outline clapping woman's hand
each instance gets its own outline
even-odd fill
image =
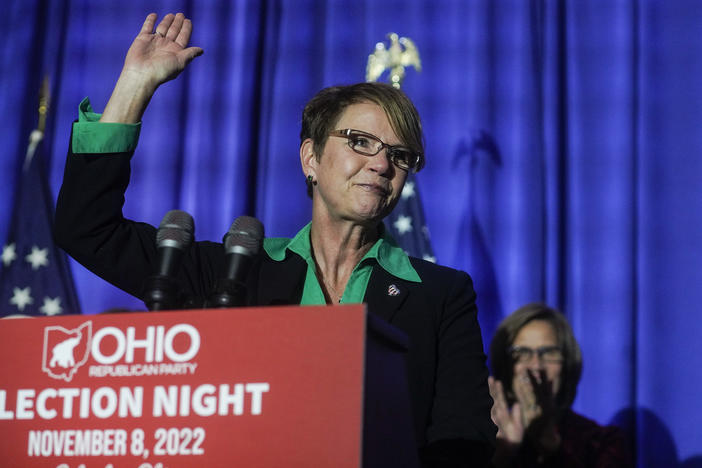
[[[553,390],[553,383],[547,379],[544,369],[537,371],[530,369],[524,369],[523,373],[516,375],[512,385],[517,401],[514,406],[519,405],[521,412],[521,418],[526,435],[540,448],[546,451],[554,451],[560,444],[560,438],[557,428],[557,407]]]
[[[516,402],[510,409],[506,399],[502,382],[490,376],[488,379],[490,393],[494,401],[491,412],[492,419],[498,429],[497,438],[506,442],[517,445],[521,444],[524,434],[524,427],[522,414],[520,404]]]

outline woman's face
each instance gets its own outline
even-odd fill
[[[512,345],[514,362],[513,379],[525,378],[528,370],[532,370],[538,380],[541,370],[545,371],[546,379],[552,383],[552,391],[555,396],[560,388],[560,381],[563,359],[561,351],[558,347],[556,332],[550,323],[544,320],[532,320],[520,329]]]
[[[378,222],[391,212],[398,200],[407,176],[407,171],[395,167],[389,160],[385,148],[374,156],[359,155],[349,147],[347,138],[332,136],[328,138],[322,154],[318,161],[314,158],[308,160],[309,168],[305,168],[305,160],[303,156],[303,169],[311,173],[317,182],[314,199],[315,209],[323,211],[323,215],[333,220],[348,220],[361,223]],[[375,135],[384,142],[391,145],[398,145],[402,143],[395,134],[385,113],[381,107],[372,103],[359,103],[346,107],[334,129],[355,129]]]

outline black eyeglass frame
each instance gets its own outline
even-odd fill
[[[530,362],[536,353],[540,362],[551,363],[562,363],[564,360],[563,352],[559,346],[554,345],[550,346],[544,346],[537,348],[533,348],[525,346],[510,346],[507,351],[515,362]],[[547,353],[554,353],[558,352],[558,357],[547,357]],[[518,355],[523,352],[525,357],[521,358],[519,356],[515,357],[515,353]]]
[[[391,162],[398,168],[416,173],[423,167],[423,156],[407,147],[400,145],[391,145],[384,142],[376,136],[367,132],[355,129],[348,128],[334,130],[329,132],[329,136],[336,136],[348,139],[348,145],[355,153],[367,156],[374,156],[387,147],[387,155]],[[380,145],[375,152],[358,150],[358,148],[354,147],[353,138],[355,135],[362,136],[380,143]],[[405,151],[414,157],[414,164],[398,164],[398,151]]]

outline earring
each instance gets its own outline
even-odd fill
[[[315,185],[317,184],[316,179],[315,181],[313,177],[310,173],[307,177],[307,180],[309,184]]]

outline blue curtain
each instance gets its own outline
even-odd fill
[[[5,37],[0,46],[0,133],[4,146],[0,160],[0,239],[5,240],[20,162],[16,159],[34,123],[35,98],[44,72],[52,79],[52,104],[47,132],[52,150],[49,178],[54,195],[58,191],[71,126],[81,99],[89,95],[97,112],[105,105],[127,48],[148,12],[184,11],[195,22],[192,42],[206,50],[180,78],[160,88],[145,115],[125,209],[126,216],[156,224],[169,209],[181,208],[195,216],[197,239],[219,240],[235,217],[246,213],[262,219],[268,236],[290,236],[309,219],[310,209],[298,156],[300,114],[305,101],[325,85],[363,81],[367,54],[391,31],[411,38],[420,49],[422,73],[409,70],[403,87],[419,108],[426,134],[428,164],[417,177],[437,262],[467,271],[474,277],[486,345],[500,319],[525,302],[542,300],[564,310],[584,351],[584,374],[574,408],[604,424],[614,420],[631,430],[639,466],[702,466],[700,385],[702,381],[702,332],[697,307],[702,301],[702,60],[702,3],[695,0],[582,1],[510,0],[352,0],[172,1],[5,0],[0,22]],[[143,305],[73,264],[81,305],[87,314],[115,307],[143,309]]]

